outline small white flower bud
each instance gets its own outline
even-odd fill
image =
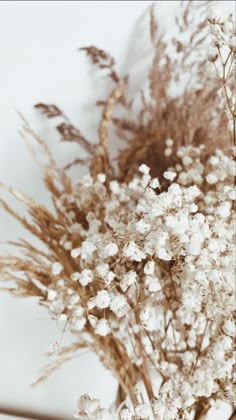
[[[82,182],[82,183],[85,187],[89,187],[93,184],[93,180],[92,177],[88,174],[86,175],[84,175],[81,182]]]
[[[76,293],[74,293],[70,296],[69,301],[69,305],[72,307],[78,303],[80,299],[79,295]]]
[[[135,224],[137,232],[141,233],[139,234],[144,234],[148,232],[149,231],[151,227],[150,224],[146,223],[142,218],[140,221]]]
[[[82,286],[86,286],[91,282],[93,281],[93,274],[92,270],[88,269],[84,269],[80,274],[79,272],[79,281]]]
[[[233,53],[236,53],[236,36],[233,36],[230,40],[230,47]]]
[[[210,47],[208,51],[208,60],[211,62],[215,62],[217,59],[219,55],[219,51],[217,47]]]
[[[123,420],[132,420],[133,417],[131,411],[129,409],[125,408],[126,409],[122,409],[120,413],[120,419]]]
[[[228,335],[234,337],[236,333],[236,328],[235,324],[232,320],[229,320],[225,321],[225,322],[223,326],[223,331]]]
[[[81,253],[81,249],[79,248],[75,248],[71,250],[71,257],[73,258],[77,258]]]
[[[60,262],[56,262],[52,264],[52,274],[56,276],[60,274],[61,274],[62,270],[63,272],[63,268],[62,264],[58,263]]]
[[[112,242],[108,244],[104,247],[103,253],[105,257],[113,256],[117,254],[119,250],[117,244],[113,242]]]
[[[57,316],[57,320],[62,323],[63,323],[67,322],[68,318],[69,317],[65,314],[60,314]]]
[[[106,180],[106,175],[104,173],[100,173],[97,175],[97,179],[100,183],[104,184]]]
[[[233,29],[232,23],[231,23],[228,21],[222,21],[220,24],[221,29],[224,34],[227,35],[232,35]]]
[[[213,173],[209,173],[206,177],[206,179],[208,183],[208,184],[213,185],[211,184],[215,184],[219,181],[218,180],[217,176]]]
[[[170,138],[168,138],[165,143],[166,143],[166,146],[171,148],[173,145],[174,141]]]
[[[155,262],[153,261],[149,261],[145,264],[144,269],[144,273],[148,275],[152,275],[154,273],[155,269]]]
[[[177,175],[175,172],[171,171],[165,171],[163,175],[165,179],[170,180],[168,181],[173,181],[174,179]]]
[[[75,282],[79,280],[80,274],[79,272],[76,272],[72,273],[70,277],[73,282]]]
[[[215,24],[219,21],[222,15],[220,8],[216,7],[209,7],[207,15],[207,17],[210,23]]]
[[[57,295],[57,291],[53,289],[48,289],[48,293],[47,297],[48,301],[54,301],[52,300],[56,299]]]
[[[158,178],[153,178],[150,182],[150,187],[154,189],[159,188],[160,186],[160,184]]]
[[[109,320],[104,319],[100,319],[97,324],[95,328],[95,333],[101,336],[105,336],[109,334],[110,332],[110,327],[108,321]]]
[[[167,157],[171,156],[171,155],[173,151],[171,148],[166,148],[164,151],[164,155]]]
[[[92,315],[88,315],[88,320],[91,326],[94,328],[96,327],[98,320],[96,316]]]
[[[139,171],[144,174],[147,175],[149,174],[150,168],[145,164],[141,164],[139,167]]]
[[[57,342],[54,342],[50,343],[50,344],[48,348],[48,352],[51,354],[57,352],[59,348],[59,343]]]
[[[111,300],[109,294],[106,290],[101,290],[97,292],[96,299],[96,305],[99,309],[103,309],[107,308],[110,304]]]
[[[135,407],[135,413],[138,418],[144,420],[150,419],[151,414],[151,410],[149,406],[147,404],[143,403],[139,404]]]

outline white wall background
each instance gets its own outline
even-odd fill
[[[22,111],[48,138],[49,143],[53,146],[59,161],[68,161],[78,149],[57,143],[52,137],[50,129],[41,128],[47,122],[36,117],[32,107],[37,102],[55,103],[66,111],[71,118],[93,142],[96,138],[96,122],[100,113],[93,105],[96,99],[103,98],[104,84],[97,74],[89,65],[83,54],[77,51],[78,47],[94,44],[112,53],[117,59],[121,73],[131,72],[133,76],[133,89],[137,90],[145,80],[149,49],[148,44],[147,9],[151,1],[26,1],[10,2],[0,1],[0,181],[13,185],[41,202],[48,203],[48,198],[43,188],[40,178],[40,172],[26,150],[18,132],[21,125],[16,109]],[[75,402],[78,396],[86,392],[92,396],[101,398],[105,406],[109,406],[114,396],[116,383],[109,373],[103,369],[92,354],[86,354],[81,358],[69,363],[51,377],[45,384],[33,389],[29,386],[37,377],[40,369],[47,360],[44,355],[51,341],[59,340],[60,332],[54,322],[50,320],[46,312],[37,306],[33,300],[18,300],[1,293],[0,298],[0,407],[6,405],[29,408],[49,413],[69,419],[75,407]],[[0,210],[0,241],[16,238],[23,234],[22,229]],[[179,5],[178,1],[157,1],[157,10],[163,27],[173,30],[172,24],[174,11]],[[224,420],[228,417],[222,411],[214,413],[212,418],[216,420]],[[225,1],[222,6],[225,10],[233,10],[234,1]],[[0,419],[11,419],[0,414]]]

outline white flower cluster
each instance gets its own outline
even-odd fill
[[[177,149],[174,166],[164,173],[166,187],[163,191],[158,179],[151,179],[147,165],[140,166],[141,174],[127,184],[112,180],[108,193],[102,175],[88,183],[87,178],[76,184],[73,197],[63,195],[58,203],[58,209],[66,219],[66,229],[60,243],[62,250],[71,260],[71,264],[63,266],[56,261],[52,264],[52,281],[48,291],[47,299],[50,310],[54,317],[67,322],[72,331],[80,335],[85,331],[90,338],[91,347],[97,340],[105,340],[109,346],[109,337],[113,337],[121,343],[133,365],[140,366],[144,356],[163,378],[162,386],[154,390],[155,400],[151,410],[158,415],[160,420],[179,420],[179,411],[189,413],[200,397],[223,399],[233,402],[232,377],[235,359],[232,349],[234,331],[233,314],[235,294],[234,286],[235,234],[232,206],[235,199],[233,180],[235,169],[233,160],[218,149],[213,156],[207,157],[203,146],[197,147],[187,146]],[[91,411],[89,418],[103,419],[97,401],[84,397],[80,402],[79,413]],[[146,413],[150,408],[139,405],[133,417],[129,417],[128,409],[122,410],[123,419],[138,418],[142,419],[149,418]],[[134,350],[138,338],[142,351]],[[167,148],[172,148],[173,142],[167,141]],[[81,213],[85,217],[81,223]]]
[[[219,51],[222,47],[226,46],[228,48],[234,53],[236,52],[236,28],[235,19],[233,15],[229,14],[227,18],[223,20],[221,11],[216,8],[209,8],[208,19],[210,26],[210,33],[212,37],[212,41],[210,46],[209,57],[209,61],[215,62],[219,55]]]
[[[228,120],[228,127],[231,132],[233,132],[233,137],[235,140],[235,117],[236,119],[235,110],[235,77],[236,55],[236,20],[232,13],[225,19],[223,19],[219,10],[210,8],[208,19],[210,29],[211,41],[208,54],[208,60],[213,63],[219,80],[223,89],[219,93],[219,99],[220,97],[224,100],[226,113]]]
[[[103,408],[100,407],[100,400],[96,399],[92,399],[86,394],[79,398],[78,405],[78,410],[74,413],[74,417],[81,420],[112,420],[111,414],[107,409]]]

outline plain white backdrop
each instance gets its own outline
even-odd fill
[[[39,170],[26,150],[18,132],[22,124],[16,111],[20,110],[29,120],[34,122],[46,137],[60,162],[67,161],[74,156],[77,149],[60,144],[57,137],[53,139],[49,128],[44,128],[45,120],[38,118],[31,107],[38,102],[55,103],[66,111],[69,116],[92,141],[96,141],[96,124],[100,112],[94,108],[95,100],[102,98],[104,93],[104,81],[92,70],[83,54],[77,50],[82,46],[95,45],[106,50],[117,58],[119,71],[123,74],[130,72],[133,76],[132,90],[138,90],[146,78],[149,54],[147,10],[151,1],[22,1],[14,2],[0,1],[0,181],[13,185],[43,203],[48,203],[49,199],[43,188]],[[25,408],[29,407],[44,412],[70,419],[78,396],[85,392],[94,397],[100,397],[105,406],[109,406],[115,395],[116,383],[109,373],[99,364],[95,356],[88,353],[64,366],[61,370],[51,376],[45,384],[33,389],[29,385],[38,377],[40,368],[47,362],[45,354],[51,342],[59,339],[60,331],[44,310],[38,307],[34,300],[26,299],[18,300],[0,292],[0,406],[7,405]],[[157,10],[162,27],[173,32],[173,17],[175,9],[180,6],[178,1],[157,1]],[[20,227],[0,210],[0,242],[25,235]],[[221,2],[224,10],[234,10],[234,1]],[[212,418],[216,420],[226,420],[225,414],[221,411],[214,414]],[[4,249],[4,245],[0,245],[0,250]],[[0,419],[6,419],[1,414]]]

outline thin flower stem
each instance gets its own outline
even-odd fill
[[[209,321],[207,318],[205,326],[201,339],[198,350],[197,355],[196,361],[193,369],[194,370],[196,369],[198,362],[201,352],[203,342],[206,332],[208,325]]]
[[[226,81],[228,79],[231,69],[232,65],[234,61],[234,57],[232,57],[228,70],[226,77]]]

